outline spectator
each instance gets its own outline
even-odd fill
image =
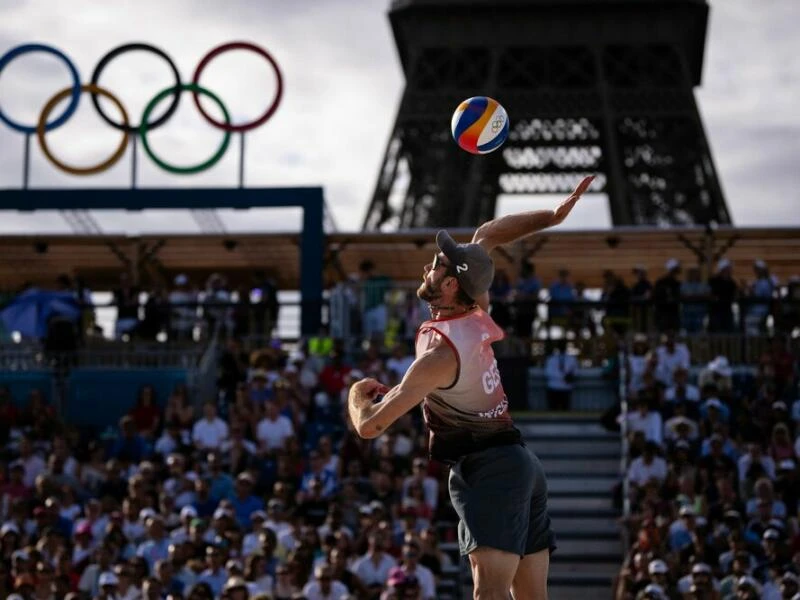
[[[549,410],[560,411],[570,410],[571,396],[578,367],[577,359],[566,352],[566,340],[562,339],[553,342],[553,351],[548,357],[545,364],[545,372],[547,379],[547,392]]]
[[[322,370],[319,377],[319,383],[325,393],[331,398],[337,398],[346,385],[346,378],[352,368],[345,363],[343,354],[338,350],[333,350],[330,355],[327,364]]]
[[[256,438],[259,443],[259,449],[262,454],[270,454],[285,446],[286,440],[294,435],[294,429],[291,420],[285,416],[279,414],[279,408],[276,402],[270,401],[264,402],[265,416],[258,424],[256,432]]]
[[[654,305],[656,326],[660,332],[680,330],[680,311],[681,283],[679,279],[681,267],[678,259],[670,258],[665,265],[666,274],[656,281],[652,293],[652,298]]]
[[[178,274],[174,280],[175,289],[169,294],[168,301],[170,305],[170,339],[181,341],[192,340],[193,332],[196,321],[197,301],[195,293],[190,289],[188,277],[184,274]]]
[[[169,397],[164,412],[164,419],[165,423],[174,422],[178,424],[179,428],[182,433],[189,433],[194,423],[195,417],[195,409],[189,397],[188,389],[185,384],[178,384]]]
[[[711,302],[709,306],[709,332],[732,332],[735,328],[733,313],[733,304],[738,298],[738,287],[732,276],[732,265],[728,259],[724,258],[717,263],[716,274],[709,279],[709,285],[711,297]]]
[[[648,365],[648,343],[647,336],[642,333],[637,333],[633,336],[632,345],[632,350],[628,357],[628,367],[627,371],[628,377],[628,393],[632,396],[636,395],[645,388],[644,375]]]
[[[663,434],[662,417],[658,412],[650,411],[649,402],[647,398],[639,398],[636,403],[636,410],[627,414],[629,431],[633,432],[640,431],[644,433],[646,441],[654,444],[660,447],[663,441]]]
[[[561,268],[558,272],[558,279],[549,286],[549,295],[550,303],[548,307],[549,317],[551,318],[562,319],[569,316],[572,304],[576,299],[575,289],[569,279],[569,270]]]
[[[430,600],[436,598],[435,584],[435,580],[433,575],[430,570],[418,563],[421,556],[421,551],[418,542],[412,539],[404,542],[402,549],[402,559],[399,565],[391,570],[389,576],[389,581],[393,580],[393,575],[401,573],[407,578],[411,577],[415,578],[419,585],[421,596],[423,600]]]
[[[212,401],[206,401],[203,406],[203,417],[196,422],[192,431],[192,440],[196,449],[200,451],[217,450],[228,437],[229,431],[227,423],[217,416],[217,411],[216,404]]]
[[[789,429],[785,423],[779,422],[773,427],[769,452],[776,464],[786,460],[791,460],[795,457],[794,448],[789,433]]]
[[[119,421],[120,433],[113,445],[111,451],[111,456],[122,461],[137,463],[144,459],[149,454],[146,442],[142,436],[137,432],[134,420],[129,416],[125,416]]]
[[[211,497],[217,502],[231,497],[234,490],[234,484],[231,475],[222,470],[222,461],[217,453],[211,451],[207,456],[209,492]]]
[[[669,403],[684,402],[693,407],[692,410],[694,415],[698,414],[697,406],[700,400],[700,390],[688,381],[689,373],[687,368],[679,364],[672,373],[672,385],[667,388],[664,395],[665,402]]]
[[[436,510],[438,504],[439,492],[439,484],[435,477],[431,477],[428,473],[428,461],[421,457],[413,459],[412,468],[412,474],[403,481],[403,494],[408,496],[408,491],[411,486],[415,484],[420,485],[423,490],[425,500],[432,510]]]
[[[748,479],[750,471],[753,465],[758,465],[760,471],[766,474],[768,478],[774,480],[776,476],[775,462],[771,456],[764,454],[761,445],[757,443],[751,443],[748,447],[748,452],[738,459],[738,471],[739,481],[744,482]]]
[[[526,261],[521,264],[519,279],[510,297],[513,301],[514,321],[514,332],[523,338],[530,338],[533,334],[533,325],[537,315],[541,283],[535,272],[535,264]]]
[[[318,482],[321,487],[321,493],[323,497],[329,497],[335,491],[337,484],[337,480],[336,473],[326,466],[326,462],[317,450],[309,452],[309,468],[303,475],[300,486],[300,490],[308,493],[311,489],[312,482]]]
[[[661,338],[661,345],[656,349],[656,353],[658,364],[656,371],[656,379],[668,388],[672,386],[675,371],[680,368],[688,370],[690,363],[690,353],[687,346],[683,343],[677,343],[675,331],[670,331],[663,334]]]
[[[490,308],[490,314],[492,318],[501,328],[505,329],[511,326],[513,322],[512,313],[512,308],[510,304],[513,300],[514,289],[507,272],[502,269],[496,269],[493,281],[489,290]]]
[[[165,534],[163,517],[154,513],[145,520],[146,530],[146,539],[137,548],[136,555],[142,558],[146,561],[150,571],[152,571],[157,561],[163,560],[168,558],[168,552],[169,540]]]
[[[749,288],[745,322],[745,328],[748,333],[755,334],[763,332],[766,327],[766,318],[770,314],[772,301],[776,290],[776,281],[770,274],[766,263],[759,259],[754,262],[753,267],[756,278]]]
[[[235,495],[232,497],[231,502],[237,522],[243,529],[250,529],[251,523],[251,516],[254,512],[263,510],[264,506],[262,500],[257,497],[252,493],[255,483],[253,478],[248,472],[243,472],[237,477],[235,491]]]
[[[224,334],[231,334],[233,327],[231,301],[231,294],[226,288],[227,283],[225,277],[218,273],[213,273],[208,278],[204,295],[204,308],[203,310],[208,330],[208,335],[212,335],[218,326]]]
[[[123,271],[120,275],[120,284],[118,288],[113,291],[114,303],[117,309],[117,318],[115,328],[115,339],[122,339],[125,335],[135,333],[139,323],[139,298],[140,290],[131,283],[129,274]]]
[[[767,379],[775,385],[775,393],[778,398],[783,398],[787,392],[791,393],[791,385],[794,381],[795,373],[795,358],[787,348],[786,338],[778,334],[772,337],[770,341],[770,348],[762,354],[759,360],[759,373],[762,379]]]
[[[333,579],[333,575],[331,567],[327,564],[323,564],[315,568],[314,573],[314,577],[315,581],[307,583],[303,589],[303,595],[309,600],[343,600],[347,597],[349,593],[346,587],[342,582]]]
[[[386,329],[388,318],[388,313],[386,303],[386,297],[392,281],[387,277],[376,273],[374,263],[370,260],[361,261],[359,268],[361,279],[361,289],[363,317],[363,333],[366,338],[371,340],[383,335]]]
[[[642,265],[636,265],[633,270],[635,281],[630,290],[630,300],[632,303],[632,310],[631,310],[634,328],[641,331],[649,330],[649,325],[647,317],[649,309],[648,304],[652,296],[653,286],[647,277],[646,268]]]
[[[703,330],[704,324],[708,313],[707,302],[710,298],[711,292],[710,286],[702,280],[699,267],[691,267],[687,269],[685,281],[681,284],[680,289],[682,312],[682,326],[689,333],[696,333]]]
[[[148,439],[152,439],[159,427],[161,416],[161,411],[156,402],[155,395],[155,390],[152,385],[145,385],[140,388],[136,403],[130,413],[139,434]]]
[[[629,304],[631,293],[623,280],[612,271],[606,270],[603,274],[603,279],[604,283],[603,288],[602,301],[605,302],[605,313],[609,323],[616,332],[622,335],[627,329],[630,316],[629,311]]]
[[[702,390],[709,384],[713,384],[717,392],[726,394],[732,389],[732,378],[733,372],[726,357],[722,356],[718,356],[708,364],[705,369],[701,371],[698,377],[698,387]]]
[[[207,547],[206,554],[206,568],[200,575],[198,579],[198,583],[204,583],[208,585],[215,597],[219,597],[228,578],[228,572],[225,570],[222,549],[213,545]]]
[[[246,563],[245,576],[249,593],[253,596],[260,594],[272,594],[274,587],[274,577],[268,573],[268,562],[265,556],[260,554],[252,554],[248,556]]]
[[[658,447],[654,442],[648,442],[645,446],[642,455],[631,462],[628,473],[629,479],[633,485],[640,487],[644,486],[649,480],[654,479],[662,483],[667,475],[667,466],[666,462],[662,457],[657,455]]]
[[[392,355],[386,362],[386,366],[387,370],[396,372],[399,379],[402,379],[405,375],[408,369],[414,360],[414,355],[409,353],[405,344],[403,343],[397,343],[392,350]]]
[[[368,547],[367,552],[353,563],[353,571],[370,591],[371,597],[375,597],[387,580],[391,569],[396,566],[396,561],[384,551],[386,540],[384,534],[374,530],[368,537]]]

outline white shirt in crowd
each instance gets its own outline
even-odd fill
[[[431,508],[433,510],[437,509],[439,493],[439,483],[435,478],[427,476],[423,480],[422,484],[425,501]],[[409,493],[408,489],[414,480],[414,476],[407,476],[403,482],[402,492],[404,498],[408,497]]]
[[[400,379],[402,379],[414,360],[414,356],[406,356],[398,359],[394,357],[389,358],[386,362],[387,371],[396,371]]]
[[[699,402],[700,398],[700,393],[699,388],[691,384],[687,384],[685,391],[685,399],[690,402]],[[666,389],[664,397],[665,401],[670,402],[676,402],[676,393],[677,389],[674,385]]]
[[[635,485],[642,486],[649,480],[655,478],[660,482],[664,481],[667,475],[667,464],[665,460],[658,456],[654,456],[651,464],[647,465],[642,456],[632,460],[629,470],[629,478]]]
[[[663,440],[662,435],[663,430],[662,423],[662,418],[659,412],[649,411],[642,416],[641,411],[636,410],[628,413],[628,426],[631,431],[641,431],[645,434],[645,439],[656,443],[660,446]]]
[[[23,484],[27,487],[31,489],[34,485],[36,477],[44,472],[46,468],[46,464],[43,458],[37,454],[31,454],[28,458],[20,460],[24,468]]]
[[[126,589],[125,593],[117,592],[117,600],[141,600],[141,594],[139,590],[135,586],[131,585]]]
[[[631,355],[628,360],[629,362],[629,373],[630,375],[629,390],[632,394],[637,393],[645,388],[644,376],[647,366],[647,355]]]
[[[739,478],[740,481],[745,481],[749,470],[753,463],[753,459],[749,452],[739,458],[737,463]],[[772,480],[774,481],[776,477],[776,467],[773,458],[768,455],[762,454],[759,461],[764,470],[765,474]]]
[[[178,442],[165,431],[157,440],[154,447],[154,452],[166,457],[178,449]]]
[[[688,370],[690,366],[690,353],[688,347],[684,344],[678,343],[674,345],[674,350],[671,354],[664,344],[655,349],[658,360],[658,365],[656,369],[656,378],[666,386],[671,388],[673,381],[673,375],[676,369],[680,367]]]
[[[436,590],[435,579],[432,572],[426,567],[421,565],[417,565],[414,571],[410,573],[416,577],[419,582],[423,600],[435,600],[436,596]]]
[[[573,389],[573,384],[567,381],[565,377],[567,374],[575,375],[578,368],[578,363],[576,358],[568,354],[556,353],[550,355],[547,359],[545,365],[545,373],[547,380],[547,388],[555,390],[563,390],[567,391]]]
[[[349,592],[346,586],[338,580],[332,580],[329,594],[323,594],[319,581],[310,581],[303,589],[303,596],[308,600],[341,600],[349,596]]]
[[[410,455],[414,449],[414,440],[402,433],[398,433],[395,437],[395,441],[393,450],[393,454],[397,456],[406,457]],[[384,443],[386,438],[380,437],[375,440],[376,446],[376,450],[380,450]]]
[[[352,572],[368,587],[372,585],[382,585],[387,581],[390,570],[397,565],[395,558],[388,554],[382,552],[380,560],[376,564],[369,554],[365,554],[355,561],[352,568]]]
[[[269,575],[265,575],[252,582],[248,582],[247,585],[250,596],[253,597],[259,594],[272,594],[274,586],[273,578]]]
[[[274,450],[282,448],[286,439],[294,435],[293,425],[290,419],[283,415],[279,415],[277,419],[273,421],[267,418],[262,419],[258,424],[256,434],[257,439],[269,450]]]
[[[174,290],[168,295],[168,300],[171,305],[178,305],[172,307],[172,317],[170,323],[173,328],[180,331],[185,332],[191,331],[194,326],[196,319],[196,308],[191,306],[184,306],[196,302],[196,297],[194,293],[188,291],[178,290]]]
[[[218,417],[211,421],[203,418],[196,422],[193,428],[192,435],[192,439],[194,443],[204,449],[219,449],[223,441],[228,437],[229,432],[227,423]]]

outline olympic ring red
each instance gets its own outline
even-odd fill
[[[211,60],[225,52],[238,49],[249,50],[265,58],[275,71],[277,86],[273,101],[264,113],[258,118],[248,123],[237,125],[224,123],[216,120],[205,111],[200,102],[198,92],[193,91],[193,98],[198,109],[205,119],[217,128],[232,132],[245,132],[263,125],[276,111],[281,101],[283,90],[283,84],[281,72],[277,63],[267,51],[251,43],[245,42],[231,42],[219,46],[213,49],[203,57],[196,68],[193,78],[193,84],[198,85],[201,74]]]

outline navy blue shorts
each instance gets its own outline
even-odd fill
[[[522,443],[495,447],[461,457],[451,469],[449,480],[451,502],[460,519],[458,527],[459,548],[462,555],[467,555],[478,547],[489,547],[523,556],[546,549],[555,550],[555,537],[550,528],[550,520],[547,510],[547,484],[544,471],[537,457]]]

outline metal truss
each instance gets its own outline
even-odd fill
[[[568,193],[585,174],[598,174],[595,189],[607,193],[614,225],[654,225],[729,224],[730,220],[692,89],[699,82],[697,56],[690,50],[704,43],[705,12],[670,12],[672,22],[662,20],[665,33],[641,35],[649,26],[639,2],[598,2],[615,12],[599,34],[594,27],[584,35],[568,35],[575,27],[567,3],[532,2],[564,7],[564,20],[552,9],[544,26],[535,8],[518,9],[472,0],[459,12],[456,1],[427,2],[407,0],[393,20],[407,82],[363,226],[366,231],[445,226],[473,226],[494,217],[499,195]],[[499,100],[508,110],[512,126],[507,144],[493,154],[474,157],[460,150],[451,139],[449,128],[452,111],[462,99],[483,93]],[[492,38],[479,44],[470,23],[484,14],[492,16]],[[646,10],[673,9],[669,0],[647,4]],[[448,17],[439,19],[436,4],[454,5]],[[532,34],[538,24],[541,35]]]

